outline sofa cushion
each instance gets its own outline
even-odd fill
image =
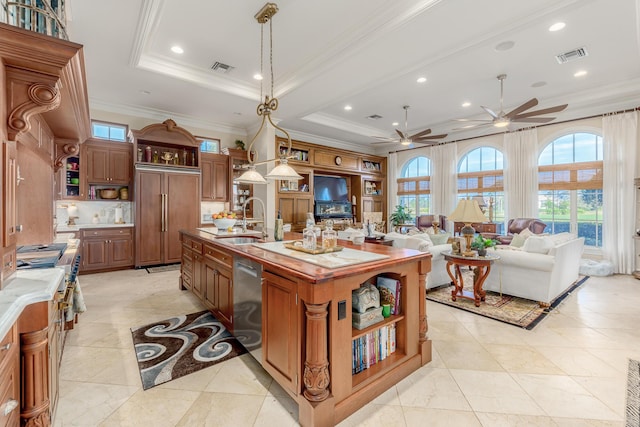
[[[440,233],[428,234],[428,236],[433,244],[435,245],[439,245],[446,244],[450,236],[450,233],[446,232],[444,233]]]
[[[529,253],[519,250],[501,250],[499,253],[500,259],[497,263],[495,270],[499,272],[502,265],[507,266],[510,268],[518,268],[530,270],[545,271],[552,271],[555,264],[555,257],[538,253]],[[503,280],[509,280],[509,277],[503,277]]]
[[[548,254],[550,249],[555,246],[553,240],[548,236],[538,236],[534,235],[527,238],[522,248],[525,252],[545,254]]]

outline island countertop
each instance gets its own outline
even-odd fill
[[[320,283],[339,278],[351,276],[376,270],[385,265],[397,265],[414,262],[422,258],[432,258],[430,253],[409,249],[403,249],[369,243],[365,243],[361,245],[356,245],[349,241],[339,239],[339,245],[351,249],[386,255],[388,258],[335,268],[327,268],[273,252],[251,244],[244,244],[238,245],[225,241],[227,236],[216,237],[210,233],[195,229],[197,230],[180,230],[183,235],[204,241],[219,249],[257,261],[265,267],[270,267],[287,273],[287,275],[301,279],[309,283]],[[302,236],[298,233],[285,233],[284,240],[300,240]],[[255,242],[273,242],[273,239],[261,240]]]

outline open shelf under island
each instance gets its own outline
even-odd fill
[[[211,307],[214,312],[226,304],[218,296],[225,295],[228,301],[235,292],[243,292],[242,284],[229,279],[215,281],[215,275],[206,275],[207,262],[230,277],[231,258],[244,258],[262,264],[262,347],[260,364],[299,405],[299,423],[304,426],[334,426],[417,369],[431,361],[431,342],[427,337],[426,298],[425,281],[431,266],[431,254],[373,244],[354,245],[346,240],[338,242],[346,248],[385,255],[386,258],[338,268],[327,268],[267,250],[252,244],[232,244],[230,239],[218,238],[200,230],[181,230],[184,259],[180,287],[191,291],[204,301],[213,300],[206,294],[210,288],[219,298]],[[352,327],[351,292],[380,275],[401,281],[400,313],[361,330]],[[353,342],[363,336],[392,324],[395,335],[395,351],[358,373],[353,373]],[[233,312],[221,315],[226,326],[233,332]],[[285,240],[300,239],[300,234],[286,233]],[[225,252],[225,260],[214,255]]]

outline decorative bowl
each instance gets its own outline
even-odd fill
[[[102,189],[100,192],[100,197],[103,199],[117,199],[118,197],[118,191],[114,189]]]
[[[229,228],[234,226],[237,220],[235,219],[222,218],[220,219],[214,219],[213,221],[216,226],[219,230],[226,230]]]
[[[75,185],[79,184],[79,178],[70,178],[70,183]]]

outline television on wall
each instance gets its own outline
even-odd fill
[[[349,202],[347,179],[343,177],[333,176],[314,175],[314,201],[334,201]]]

